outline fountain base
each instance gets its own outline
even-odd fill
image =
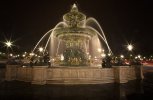
[[[111,68],[105,68],[87,67],[55,67],[49,68],[45,66],[24,67],[20,67],[16,65],[7,65],[6,74],[6,80],[8,81],[17,80],[21,81],[30,82],[33,84],[42,84],[40,85],[47,84],[93,84],[112,83],[125,83],[129,81],[130,80],[138,79],[142,79],[143,78],[142,71],[142,67],[140,66],[131,66],[133,67],[125,66],[119,66]]]

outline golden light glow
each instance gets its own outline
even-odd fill
[[[64,57],[62,53],[61,55],[61,61],[65,60],[64,59]]]
[[[32,56],[36,55],[33,53],[28,54],[31,56]]]
[[[107,55],[103,53],[101,54],[102,58],[105,58],[106,56]]]
[[[100,48],[97,49],[99,53],[100,52],[103,50]]]
[[[121,58],[124,58],[124,55],[120,55]]]

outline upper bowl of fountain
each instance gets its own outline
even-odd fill
[[[63,17],[63,20],[64,24],[63,24],[54,30],[55,36],[59,38],[65,40],[63,39],[68,39],[69,36],[72,40],[72,36],[73,38],[77,37],[77,39],[80,38],[91,39],[91,36],[92,38],[95,34],[96,36],[96,32],[93,30],[87,27],[86,26],[86,15],[85,15],[82,13],[78,11],[78,6],[77,8],[76,4],[74,4],[71,9],[70,12],[66,13]]]
[[[76,4],[74,4],[71,9],[70,12],[66,13],[63,17],[63,21],[69,26],[67,27],[84,27],[86,19],[86,16],[82,13],[78,11],[78,6],[77,8]]]

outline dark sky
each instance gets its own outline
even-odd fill
[[[44,0],[25,0],[27,1],[19,0],[20,1],[14,0],[10,1],[4,0],[0,2],[0,41],[5,41],[5,38],[10,38],[15,41],[15,45],[18,45],[13,48],[19,51],[28,51],[32,50],[37,41],[41,38],[42,35],[46,33],[49,29],[53,28],[58,22],[62,21],[62,15],[69,11],[72,4],[75,3],[77,4],[80,11],[87,15],[87,17],[93,17],[97,19],[101,25],[103,29],[108,40],[108,42],[112,50],[116,54],[126,51],[126,46],[128,42],[134,44],[135,49],[133,50],[137,53],[148,55],[149,54],[153,54],[153,27],[152,29],[153,15],[152,17],[153,9],[151,0],[49,0],[48,2]],[[0,50],[6,49],[1,45]]]

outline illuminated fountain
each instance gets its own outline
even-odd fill
[[[7,65],[6,70],[6,79],[7,81],[18,80],[27,82],[31,82],[33,84],[91,84],[114,83],[125,83],[131,80],[142,78],[143,78],[142,69],[142,67],[138,66],[130,66],[132,67],[126,66],[120,66],[116,67],[114,66],[111,68],[102,68],[101,63],[102,58],[106,56],[106,54],[112,54],[112,53],[108,45],[106,38],[102,29],[98,22],[93,18],[87,18],[86,20],[86,17],[83,13],[79,12],[77,6],[74,4],[72,7],[71,11],[67,13],[63,16],[63,21],[58,23],[55,27],[47,32],[39,41],[34,48],[31,54],[32,58],[34,56],[35,58],[34,54],[38,51],[35,50],[38,50],[41,55],[40,59],[41,58],[42,58],[46,51],[49,51],[49,54],[52,67],[48,67],[48,65],[38,65],[36,64],[31,67],[25,66],[26,67],[21,67],[21,65]],[[42,44],[43,41],[43,44],[45,39],[46,41],[45,45],[43,45]],[[87,66],[85,67],[82,66]]]
[[[49,37],[44,47],[44,51],[46,50],[48,46],[49,46],[48,50],[50,55],[50,60],[53,61],[53,60],[56,61],[55,65],[66,66],[88,66],[92,63],[89,62],[96,60],[97,59],[101,59],[104,52],[104,51],[111,54],[112,53],[110,48],[107,42],[106,38],[102,29],[99,23],[93,18],[87,18],[86,20],[86,16],[83,13],[79,12],[77,6],[74,4],[71,9],[70,12],[66,13],[63,17],[63,21],[58,23],[54,28],[50,30],[42,37],[33,50],[34,53],[36,49],[44,38],[48,36],[50,36]],[[96,26],[96,28],[92,27],[95,26]],[[101,38],[101,42],[100,40],[99,38]]]

